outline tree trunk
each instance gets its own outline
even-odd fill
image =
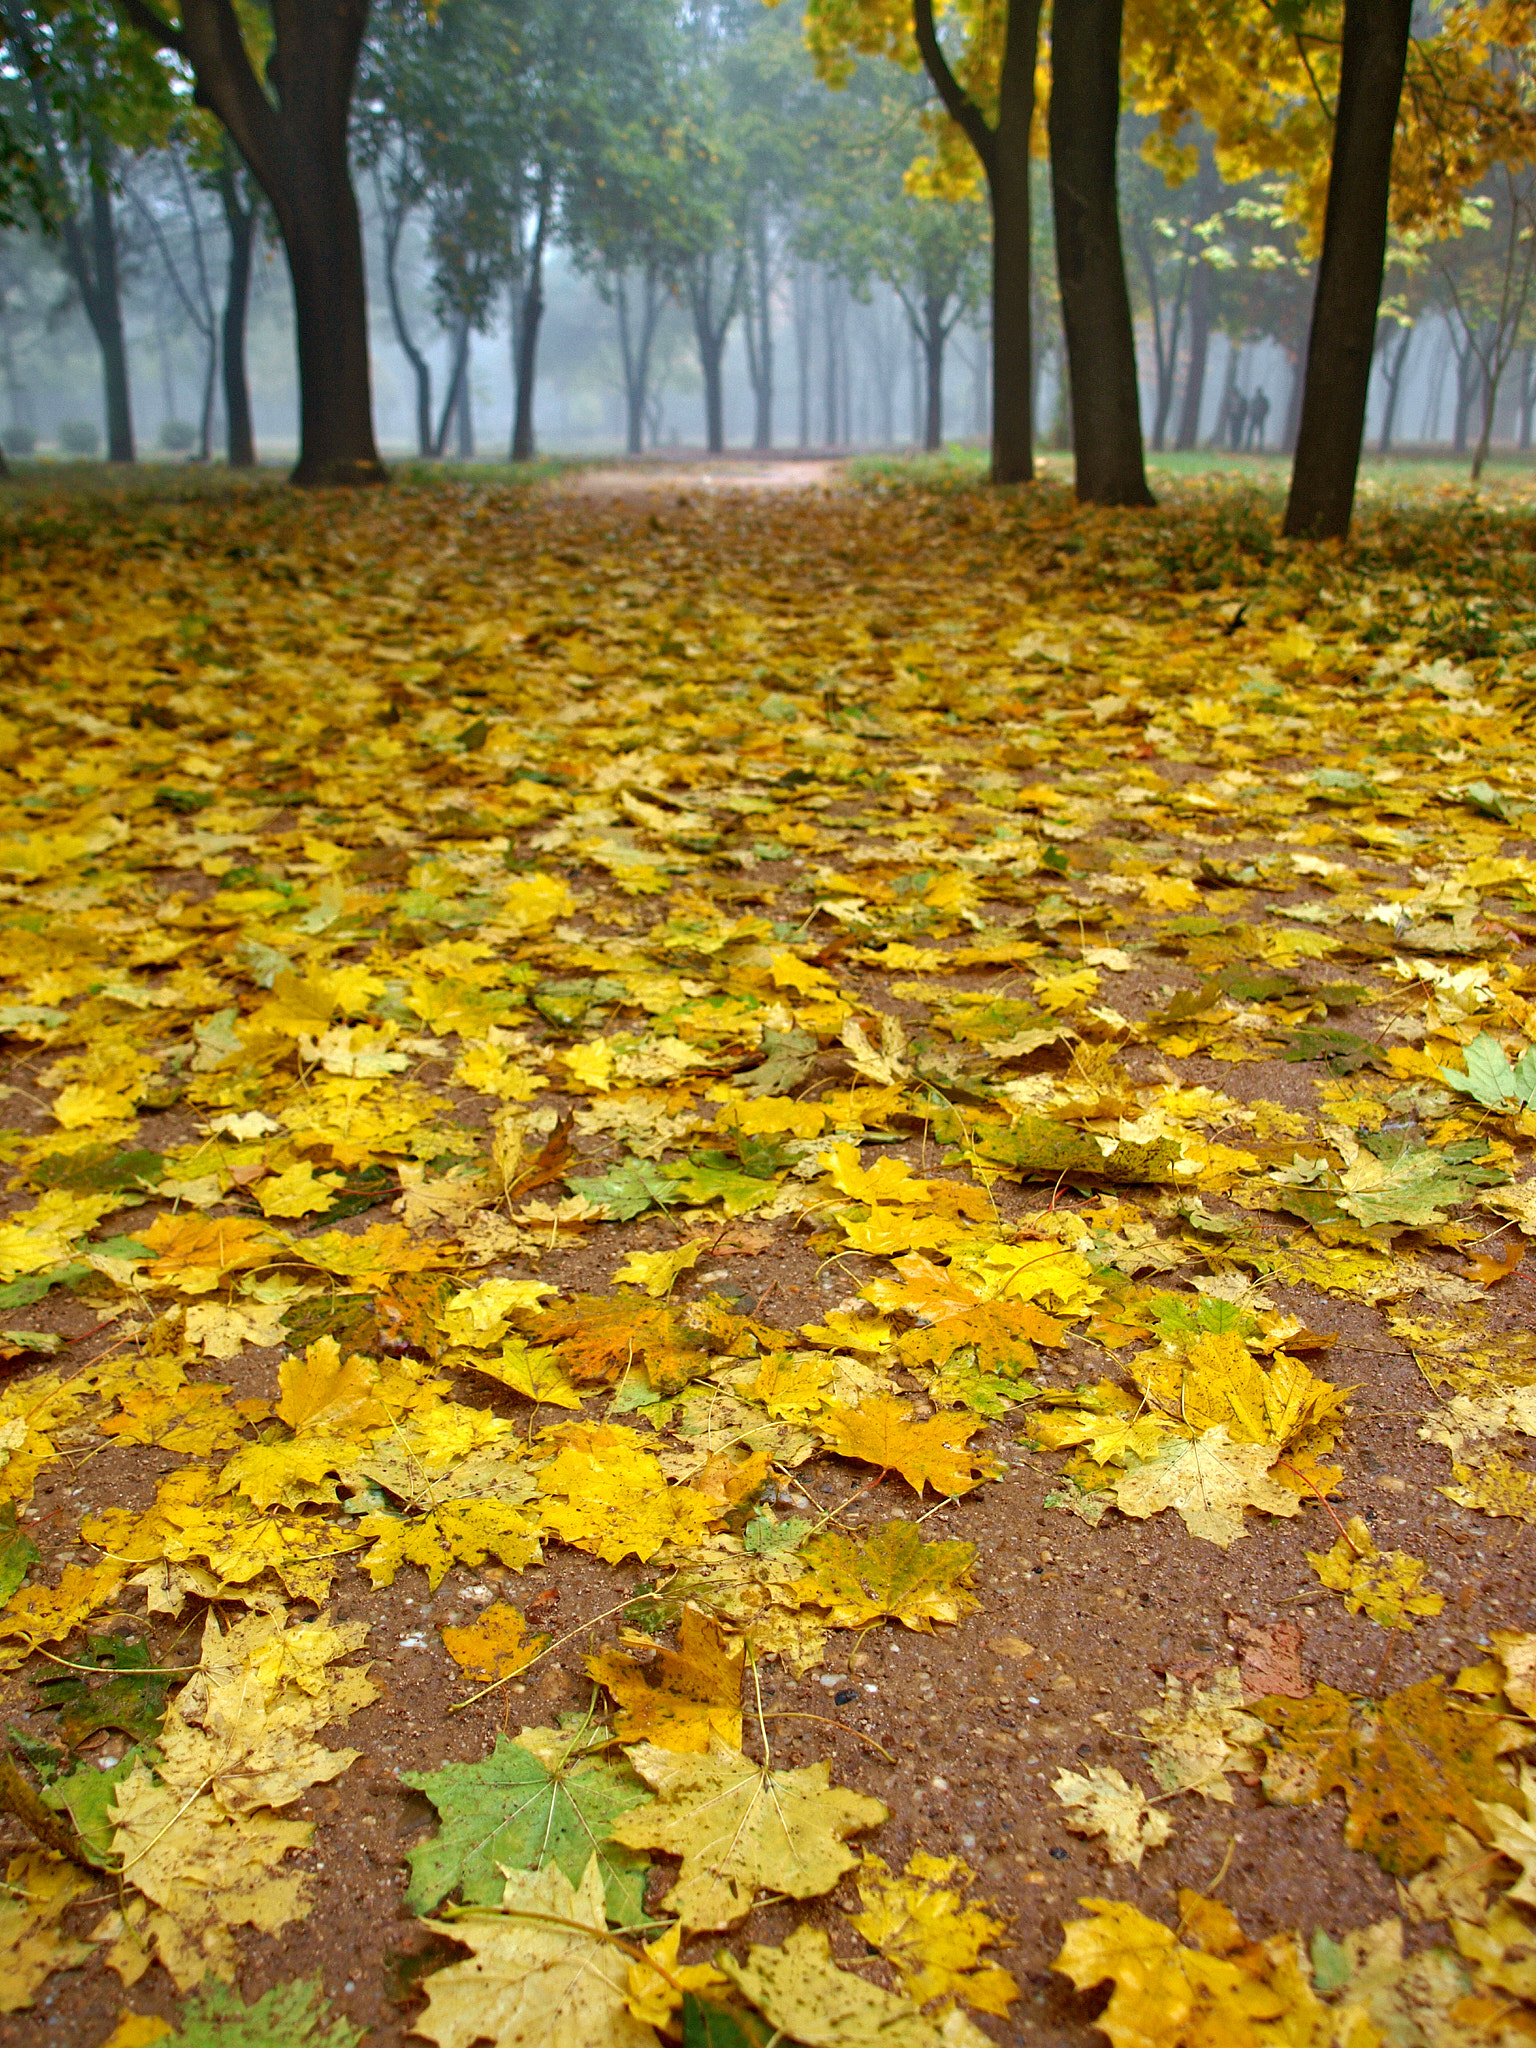
[[[943,316],[944,299],[930,293],[924,300],[920,335],[925,357],[925,416],[924,447],[927,452],[938,452],[943,446],[943,366],[946,332]]]
[[[824,275],[823,285],[824,397],[824,445],[831,450],[839,445],[838,416],[837,338],[835,321],[836,280],[830,271]]]
[[[127,355],[123,326],[115,224],[110,187],[93,179],[91,194],[91,234],[95,307],[90,314],[102,354],[109,462],[129,464],[135,461]]]
[[[1412,0],[1345,0],[1340,84],[1322,247],[1307,356],[1300,426],[1283,532],[1297,538],[1341,538],[1348,532],[1363,434],[1378,305],[1384,268],[1392,153],[1412,16]]]
[[[545,306],[543,283],[543,264],[548,229],[550,190],[550,179],[546,170],[540,176],[534,234],[527,258],[527,279],[522,295],[517,336],[514,421],[510,452],[512,462],[530,462],[535,454],[534,409],[539,331]]]
[[[470,333],[468,321],[461,318],[454,339],[448,386],[429,451],[432,457],[441,459],[446,451],[449,432],[455,421],[461,389],[467,372]]]
[[[1524,351],[1519,401],[1519,420],[1517,446],[1520,453],[1528,453],[1532,445],[1533,412],[1536,408],[1536,346],[1527,345]]]
[[[231,468],[254,468],[256,461],[246,359],[246,331],[256,218],[256,203],[242,204],[235,170],[227,144],[217,180],[228,232],[229,248],[225,298],[221,327],[222,370],[225,406],[227,463]]]
[[[693,265],[690,275],[690,298],[704,390],[706,442],[708,453],[722,453],[725,445],[723,410],[723,357],[726,338],[737,308],[741,285],[741,270],[738,262],[724,306],[718,317],[714,310],[714,255],[711,251]]]
[[[457,453],[461,461],[473,460],[475,453],[475,443],[473,419],[471,377],[471,362],[472,346],[470,337],[466,334],[464,373],[460,379],[456,407]]]
[[[387,298],[396,339],[412,368],[416,393],[416,424],[418,455],[425,460],[434,454],[432,424],[432,376],[430,363],[416,344],[407,324],[398,278],[399,247],[410,208],[402,197],[391,203],[386,199],[382,180],[376,179],[377,196],[384,223],[384,269]]]
[[[183,0],[179,29],[166,21],[148,0],[122,0],[127,16],[162,46],[176,50],[193,70],[198,101],[212,109],[232,136],[273,209],[288,258],[293,294],[300,394],[300,455],[292,479],[301,485],[351,484],[384,480],[372,428],[365,277],[360,222],[347,159],[350,102],[369,0],[330,0],[326,6],[277,5],[270,11],[275,36],[263,83],[253,68],[232,0]]]
[[[1209,266],[1197,259],[1190,297],[1190,339],[1183,394],[1175,447],[1180,452],[1194,451],[1198,445],[1211,331]]]
[[[746,321],[749,362],[754,398],[754,449],[766,452],[773,447],[774,349],[772,329],[772,267],[767,220],[760,214],[755,226],[753,241],[756,277]]]
[[[1385,456],[1390,450],[1409,348],[1412,340],[1413,328],[1409,327],[1401,330],[1396,352],[1386,372],[1386,385],[1381,426],[1378,445],[1378,455]]]
[[[1144,473],[1134,335],[1122,253],[1116,183],[1122,0],[1080,0],[1053,16],[1050,136],[1058,270],[1072,391],[1077,498],[1082,502],[1121,506],[1152,505]]]

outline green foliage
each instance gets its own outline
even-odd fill
[[[499,1735],[491,1755],[474,1764],[449,1764],[432,1773],[402,1773],[402,1783],[427,1795],[443,1823],[438,1836],[407,1853],[413,1876],[405,1898],[414,1911],[429,1912],[455,1888],[466,1905],[495,1905],[503,1894],[502,1866],[530,1870],[554,1863],[576,1884],[595,1853],[601,1863],[608,1917],[619,1925],[639,1922],[647,1859],[608,1842],[608,1828],[618,1815],[646,1802],[650,1795],[625,1766],[586,1756],[551,1769],[529,1747]]]

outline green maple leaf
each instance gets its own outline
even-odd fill
[[[669,1167],[669,1183],[674,1201],[680,1198],[693,1205],[703,1205],[716,1200],[724,1202],[727,1214],[732,1216],[744,1214],[772,1199],[777,1191],[776,1183],[743,1171],[720,1152],[695,1153],[688,1164]]]
[[[1487,1033],[1481,1033],[1465,1049],[1466,1070],[1464,1074],[1448,1069],[1440,1068],[1441,1077],[1457,1091],[1468,1094],[1482,1106],[1495,1109],[1517,1105],[1527,1107],[1536,1106],[1536,1048],[1528,1047],[1513,1066],[1497,1040]]]
[[[44,1804],[68,1816],[91,1858],[103,1868],[117,1869],[111,1850],[115,1824],[110,1816],[121,1784],[130,1776],[142,1751],[136,1746],[115,1765],[104,1770],[86,1762],[69,1774],[44,1787],[41,1794]]]
[[[242,2003],[236,1990],[208,1978],[183,2008],[181,2029],[164,2040],[163,2048],[354,2048],[364,2034],[339,2015],[329,2017],[329,2001],[323,1996],[319,1975],[275,1987],[248,2007]]]
[[[417,1912],[429,1912],[455,1887],[468,1905],[499,1905],[505,1882],[500,1866],[530,1869],[555,1864],[576,1884],[594,1853],[600,1861],[609,1920],[624,1926],[639,1922],[647,1859],[608,1841],[610,1825],[620,1815],[651,1797],[627,1767],[583,1755],[567,1761],[551,1731],[533,1731],[548,1738],[537,1754],[525,1741],[499,1736],[491,1755],[474,1764],[450,1764],[433,1773],[401,1773],[401,1782],[427,1795],[443,1823],[437,1836],[407,1854],[413,1872],[405,1901]]]
[[[600,1176],[568,1177],[566,1184],[573,1194],[603,1207],[614,1221],[629,1221],[654,1206],[669,1207],[678,1200],[678,1191],[674,1182],[653,1162],[629,1156]]]
[[[38,1560],[40,1553],[29,1537],[18,1529],[16,1502],[10,1500],[0,1507],[0,1605],[9,1599],[22,1583],[30,1566]]]
[[[106,1682],[96,1684],[82,1672],[38,1681],[41,1705],[60,1714],[60,1733],[75,1747],[99,1729],[117,1729],[142,1742],[155,1739],[163,1722],[173,1674],[161,1671],[154,1663],[147,1647],[110,1634],[89,1636],[77,1663],[94,1665]]]

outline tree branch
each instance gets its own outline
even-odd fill
[[[168,21],[146,0],[117,0],[120,10],[127,20],[159,47],[167,48],[184,57],[187,53],[184,38],[181,31]]]
[[[946,110],[970,141],[989,178],[993,175],[996,158],[996,132],[987,122],[980,108],[956,78],[940,45],[935,24],[933,0],[914,0],[913,15],[915,35],[924,64]]]

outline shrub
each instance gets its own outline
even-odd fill
[[[19,457],[33,455],[37,440],[34,432],[29,426],[13,425],[6,429],[0,441],[6,455]]]
[[[159,447],[168,452],[185,454],[197,444],[198,430],[188,422],[168,419],[159,429]]]
[[[87,420],[68,420],[61,423],[58,429],[58,444],[65,453],[82,457],[91,457],[97,455],[101,442],[101,431],[96,422]]]

